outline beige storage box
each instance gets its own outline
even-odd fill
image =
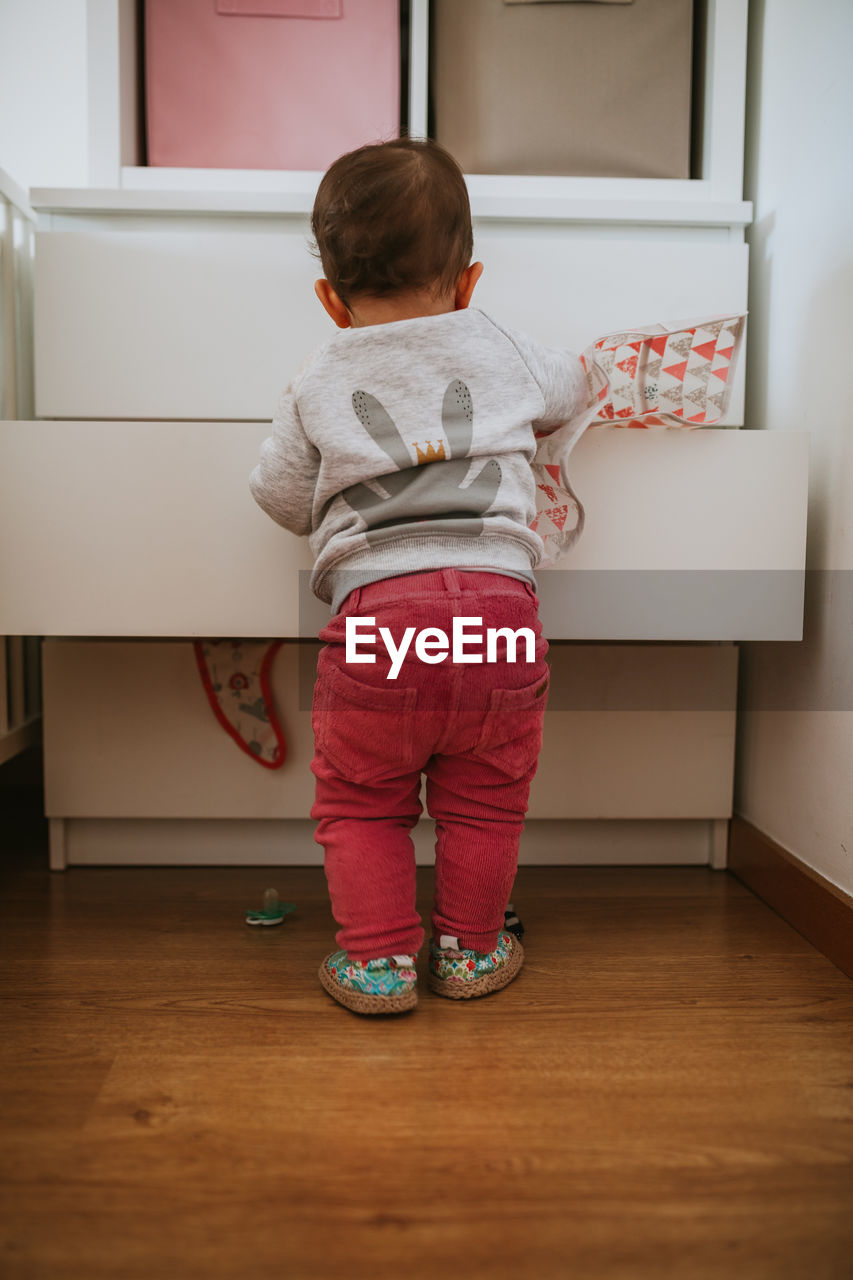
[[[434,137],[452,151],[466,173],[562,175],[681,179],[690,177],[693,0],[628,0],[627,4],[598,0],[433,0],[430,63]]]

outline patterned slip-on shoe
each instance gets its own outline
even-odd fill
[[[523,964],[524,954],[520,940],[506,930],[501,930],[496,948],[491,953],[482,953],[459,947],[457,939],[443,934],[438,945],[431,939],[430,945],[428,985],[430,990],[451,999],[464,999],[486,995],[504,987],[516,977]]]
[[[513,904],[510,902],[507,907],[505,914],[504,927],[511,933],[519,939],[523,937],[525,930],[523,925],[516,913]]]
[[[319,971],[319,978],[324,987],[335,1000],[355,1012],[367,1014],[399,1013],[414,1008],[417,1003],[415,956],[401,955],[360,962],[352,959],[345,950],[339,950],[326,957]]]

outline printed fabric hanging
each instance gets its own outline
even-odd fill
[[[586,370],[589,393],[585,409],[555,431],[541,434],[532,467],[536,483],[537,513],[530,526],[542,538],[546,552],[539,567],[549,567],[564,556],[582,534],[585,512],[568,479],[567,462],[572,449],[588,427],[602,426],[650,429],[693,429],[718,424],[727,413],[736,364],[745,328],[746,312],[668,324],[657,324],[605,335],[583,351],[580,358]],[[576,512],[575,523],[567,528],[571,511]]]
[[[261,765],[270,769],[279,769],[286,760],[286,740],[273,703],[270,684],[270,672],[273,661],[284,641],[260,642],[209,639],[193,643],[197,665],[210,705],[218,721],[239,747]]]

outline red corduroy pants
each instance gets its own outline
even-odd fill
[[[436,827],[435,894],[431,920],[433,936],[454,935],[462,946],[486,953],[496,946],[517,869],[518,848],[532,779],[537,768],[548,685],[547,644],[541,633],[536,593],[526,582],[499,573],[445,569],[388,578],[350,591],[340,611],[322,631],[313,704],[315,801],[310,815],[319,821],[314,838],[322,847],[333,916],[340,927],[335,941],[357,961],[418,952],[425,938],[416,906],[415,858],[410,832],[420,818],[422,773],[426,775],[426,805]],[[393,662],[380,635],[385,627],[397,648],[407,628],[416,628],[395,680],[387,678]],[[514,662],[506,637],[496,636],[493,661],[488,661],[488,629],[532,630],[534,646],[529,654],[523,633],[518,636]],[[346,618],[355,618],[362,638],[350,654],[375,655],[374,663],[346,661]],[[455,661],[451,646],[455,618],[481,619],[460,624],[467,635]],[[447,635],[449,652],[440,663],[424,660],[440,651],[439,631]]]

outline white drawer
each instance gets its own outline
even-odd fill
[[[315,297],[312,283],[323,271],[307,251],[308,220],[297,218],[232,223],[174,218],[156,221],[115,217],[103,227],[39,232],[35,258],[36,416],[43,418],[269,420],[279,395],[309,351],[332,336],[334,328]],[[477,305],[551,345],[580,350],[607,331],[639,324],[746,310],[749,251],[723,228],[600,228],[560,224],[534,225],[487,221],[476,228],[476,251],[486,268],[475,298]],[[742,423],[744,359],[740,359],[728,422]]]
[[[216,721],[203,690],[190,642],[50,641],[43,643],[46,814],[60,818],[307,819],[313,797],[310,700],[317,645],[291,643],[278,651],[272,667],[271,690],[288,744],[288,757],[280,770],[264,770],[240,751]],[[738,653],[734,646],[631,646],[557,645],[551,649],[552,685],[539,768],[531,793],[530,818],[727,818],[731,813]]]
[[[77,636],[314,637],[329,612],[307,589],[311,558],[307,543],[276,526],[254,503],[247,482],[269,426],[255,423],[0,422],[0,466],[5,492],[0,511],[0,634]],[[544,629],[551,640],[796,640],[802,636],[808,473],[808,433],[714,430],[651,432],[600,426],[587,433],[573,452],[573,482],[588,516],[583,538],[559,566],[538,574]]]

